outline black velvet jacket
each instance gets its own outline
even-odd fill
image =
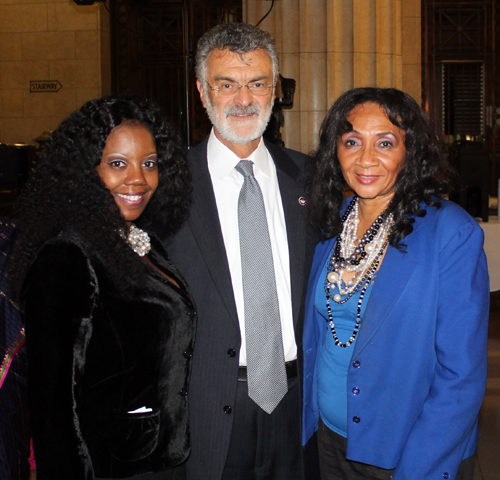
[[[43,246],[29,271],[22,291],[28,358],[28,384],[38,480],[91,480],[97,477],[118,478],[165,470],[184,461],[189,453],[187,391],[195,328],[194,304],[184,281],[168,258],[160,243],[152,239],[152,248],[149,257],[155,265],[178,283],[179,289],[150,267],[140,279],[124,276],[124,282],[130,282],[125,293],[110,280],[106,263],[91,251],[82,238],[75,234],[63,233]],[[141,413],[128,413],[143,407],[152,411]]]

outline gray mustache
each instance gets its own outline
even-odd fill
[[[250,115],[255,114],[260,115],[261,111],[260,105],[252,104],[247,106],[235,105],[228,106],[224,109],[224,113],[226,117],[230,115]]]

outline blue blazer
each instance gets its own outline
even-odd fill
[[[483,250],[483,233],[476,221],[453,202],[444,201],[440,210],[423,204],[427,216],[415,219],[413,232],[402,241],[408,246],[404,252],[389,246],[373,287],[355,344],[347,380],[347,459],[394,470],[394,480],[454,479],[462,460],[474,454],[478,435],[477,420],[486,385],[487,345],[487,329],[489,302],[489,283],[486,260]],[[326,322],[316,311],[313,304],[316,285],[324,282],[321,272],[331,253],[336,237],[320,243],[316,249],[307,293],[304,338],[304,387],[303,444],[317,431],[319,417],[315,368],[318,353],[325,340]]]

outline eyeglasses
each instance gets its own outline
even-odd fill
[[[221,96],[226,96],[228,97],[233,96],[243,87],[247,87],[249,91],[252,95],[259,96],[263,96],[268,94],[270,90],[275,85],[268,85],[259,81],[251,82],[247,84],[243,85],[239,85],[235,83],[230,83],[228,82],[220,84],[217,88],[210,85],[208,81],[206,81],[207,85],[209,86],[212,91],[218,91]]]

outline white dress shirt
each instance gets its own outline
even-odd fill
[[[207,148],[208,168],[212,181],[230,273],[241,333],[241,345],[239,365],[246,366],[246,349],[244,303],[238,221],[238,197],[245,178],[233,168],[242,160],[218,139],[212,129]],[[282,330],[285,361],[297,359],[297,349],[293,326],[289,256],[285,219],[275,165],[262,139],[258,147],[247,159],[254,163],[254,175],[260,186],[263,196],[270,237],[275,273]]]

